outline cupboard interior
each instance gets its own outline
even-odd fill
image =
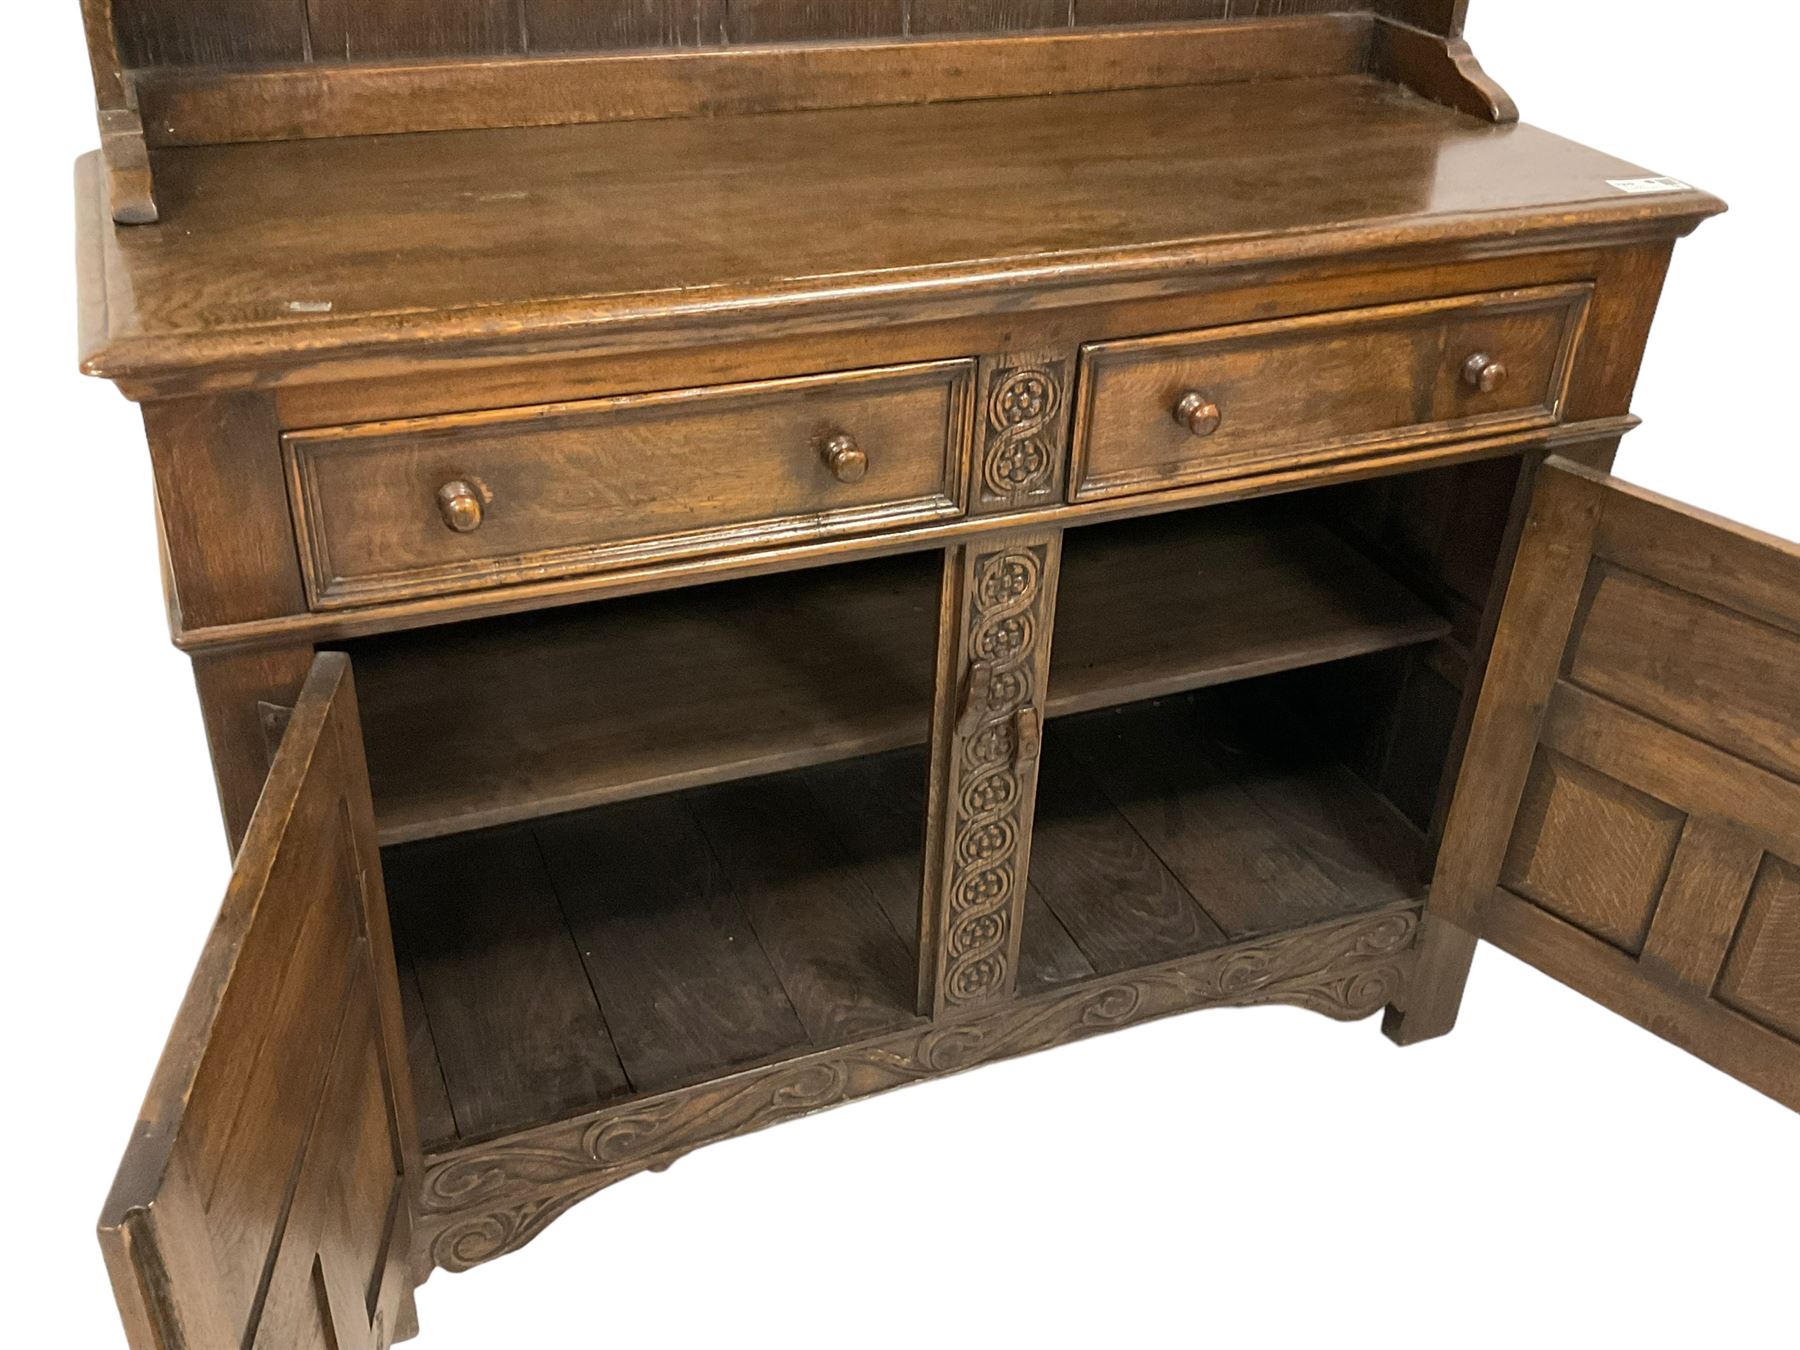
[[[916,950],[941,555],[934,552],[352,642],[425,1144],[437,1151],[897,1029],[916,1022]],[[1466,667],[1501,551],[1519,463],[1506,459],[1320,492],[1073,530],[1065,538],[1019,975],[1021,997],[1421,895],[1431,826],[1454,755]]]

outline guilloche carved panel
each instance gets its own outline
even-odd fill
[[[1066,469],[1073,359],[1051,356],[1010,356],[982,360],[978,404],[980,421],[979,448],[971,509],[979,514],[1054,503],[1061,498]]]
[[[1060,532],[1005,537],[949,552],[944,592],[941,695],[934,719],[932,784],[921,944],[921,1005],[936,1014],[976,1009],[1011,996],[1015,987],[1050,646],[1050,632],[1061,549]]]

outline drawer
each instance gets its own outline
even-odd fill
[[[1548,426],[1558,421],[1591,287],[1575,285],[1464,297],[1083,346],[1070,500],[1099,499],[1390,450],[1447,439]]]
[[[290,432],[283,437],[298,537],[311,601],[317,608],[367,603],[839,535],[958,516],[965,510],[974,362],[955,361],[529,408]]]

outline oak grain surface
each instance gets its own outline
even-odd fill
[[[139,1350],[172,1345],[375,1345],[412,1300],[407,1259],[419,1177],[419,1127],[407,1074],[404,1017],[375,842],[348,660],[327,654],[313,663],[247,833],[221,909],[188,989],[101,1218],[99,1234],[130,1341]]]
[[[803,1042],[806,1036],[691,810],[680,797],[660,797],[620,805],[606,812],[541,822],[532,831],[594,989],[601,992],[607,1027],[635,1093],[680,1086],[735,1065],[752,1062]]]
[[[965,295],[1075,266],[1306,256],[1328,239],[1335,249],[1703,216],[1718,208],[1704,193],[1628,197],[1607,184],[1645,171],[1529,127],[1489,127],[1368,78],[1327,79],[689,120],[175,149],[155,154],[163,224],[99,232],[105,322],[83,340],[88,369],[116,374],[333,351],[396,349],[422,340],[584,332],[626,320],[697,318],[703,310],[778,300],[829,305],[961,286]]]
[[[584,1194],[706,1142],[885,1088],[1192,1006],[1286,1000],[1349,1019],[1392,1003],[1402,1041],[1448,1030],[1478,932],[1783,1100],[1800,1106],[1799,552],[1540,457],[1565,445],[1587,465],[1611,464],[1673,240],[1723,205],[1701,191],[1621,192],[1647,171],[1526,126],[1461,39],[1465,0],[83,0],[105,147],[78,168],[83,365],[146,403],[172,623],[196,665],[238,869],[101,1234],[133,1345],[387,1344],[414,1332],[410,1277],[511,1251]],[[1259,504],[1141,520],[1143,514],[1501,454],[1513,461],[1462,479],[1398,477],[1321,513]],[[366,699],[367,749],[344,655],[313,648],[351,641]],[[1420,862],[1449,816],[1422,930]],[[1293,696],[1339,727],[1322,741],[1298,729]],[[1524,539],[1505,620],[1494,573]],[[415,1195],[418,1138],[440,1151]]]
[[[1409,1040],[1422,1013],[1429,1031],[1444,1031],[1475,938],[1485,938],[1789,1106],[1800,1107],[1800,981],[1794,976],[1800,909],[1800,773],[1792,731],[1800,712],[1794,655],[1800,648],[1800,548],[1630,487],[1577,464],[1551,459],[1540,472],[1532,512],[1427,908],[1420,981],[1391,1030]],[[1486,763],[1508,796],[1477,812],[1470,766]]]
[[[1173,700],[1137,715],[1102,715],[1069,725],[1068,736],[1088,772],[1169,870],[1228,937],[1239,938],[1316,921],[1344,908],[1344,892],[1301,845],[1287,837],[1231,771],[1198,753],[1190,726],[1195,710],[1185,701]]]
[[[785,777],[705,788],[689,796],[698,822],[769,960],[779,974],[794,1011],[815,1045],[838,1044],[896,1028],[912,1020],[912,957],[865,878],[853,872],[842,846],[805,819],[811,794],[796,778]]]
[[[475,849],[456,839],[429,841],[383,855],[398,946],[418,977],[423,1002],[461,1135],[472,1137],[499,1133],[628,1093],[630,1085],[589,989],[582,962],[530,831],[517,828],[485,837]]]
[[[1032,855],[1032,886],[1100,975],[1160,962],[1224,943],[1225,935],[1088,775],[1072,752],[1058,749],[1062,740],[1052,728],[1041,773]],[[1029,927],[1034,917],[1028,907],[1025,920]]]
[[[387,850],[414,1077],[426,1085],[425,1142],[433,1151],[784,1062],[914,1025],[912,972],[922,878],[923,754],[908,750],[651,798]],[[1419,836],[1389,814],[1385,846],[1371,846],[1368,818],[1386,809],[1316,742],[1294,735],[1266,754],[1240,752],[1199,769],[1214,791],[1165,808],[1157,827],[1142,822],[1160,803],[1129,776],[1130,794],[1110,796],[1077,752],[1097,733],[1169,742],[1171,764],[1214,754],[1209,744],[1255,742],[1261,710],[1201,694],[1061,722],[1048,734],[1032,876],[1023,906],[1017,989],[1028,996],[1229,946],[1231,942],[1417,900]],[[1193,889],[1175,874],[1222,836],[1314,864],[1315,904],[1294,906],[1275,887],[1224,896],[1231,935],[1207,913],[1218,892]]]
[[[130,60],[140,66],[289,61],[331,62],[408,55],[437,57],[636,48],[673,48],[733,42],[803,41],[909,33],[984,33],[1106,24],[1280,17],[1348,11],[1379,13],[1443,33],[1460,26],[1452,0],[366,0],[355,8],[355,41],[346,42],[344,0],[242,0],[234,5],[205,0],[113,0],[121,46]]]
[[[656,395],[534,407],[507,413],[406,420],[284,436],[306,573],[315,605],[324,606],[487,586],[510,580],[855,532],[955,517],[963,508],[971,362],[949,361]],[[464,483],[482,504],[476,527],[463,533],[445,527],[437,493],[448,482]],[[824,450],[835,436],[860,457],[860,472],[834,472]]]

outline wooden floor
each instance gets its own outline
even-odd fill
[[[907,750],[390,848],[384,855],[423,1132],[428,1150],[508,1132],[634,1096],[705,1080],[723,1071],[880,1034],[911,1022],[925,783],[923,752]],[[1418,894],[1421,838],[1357,778],[1300,738],[1255,684],[1060,720],[1047,729],[1021,965],[1021,994],[1141,966]]]

